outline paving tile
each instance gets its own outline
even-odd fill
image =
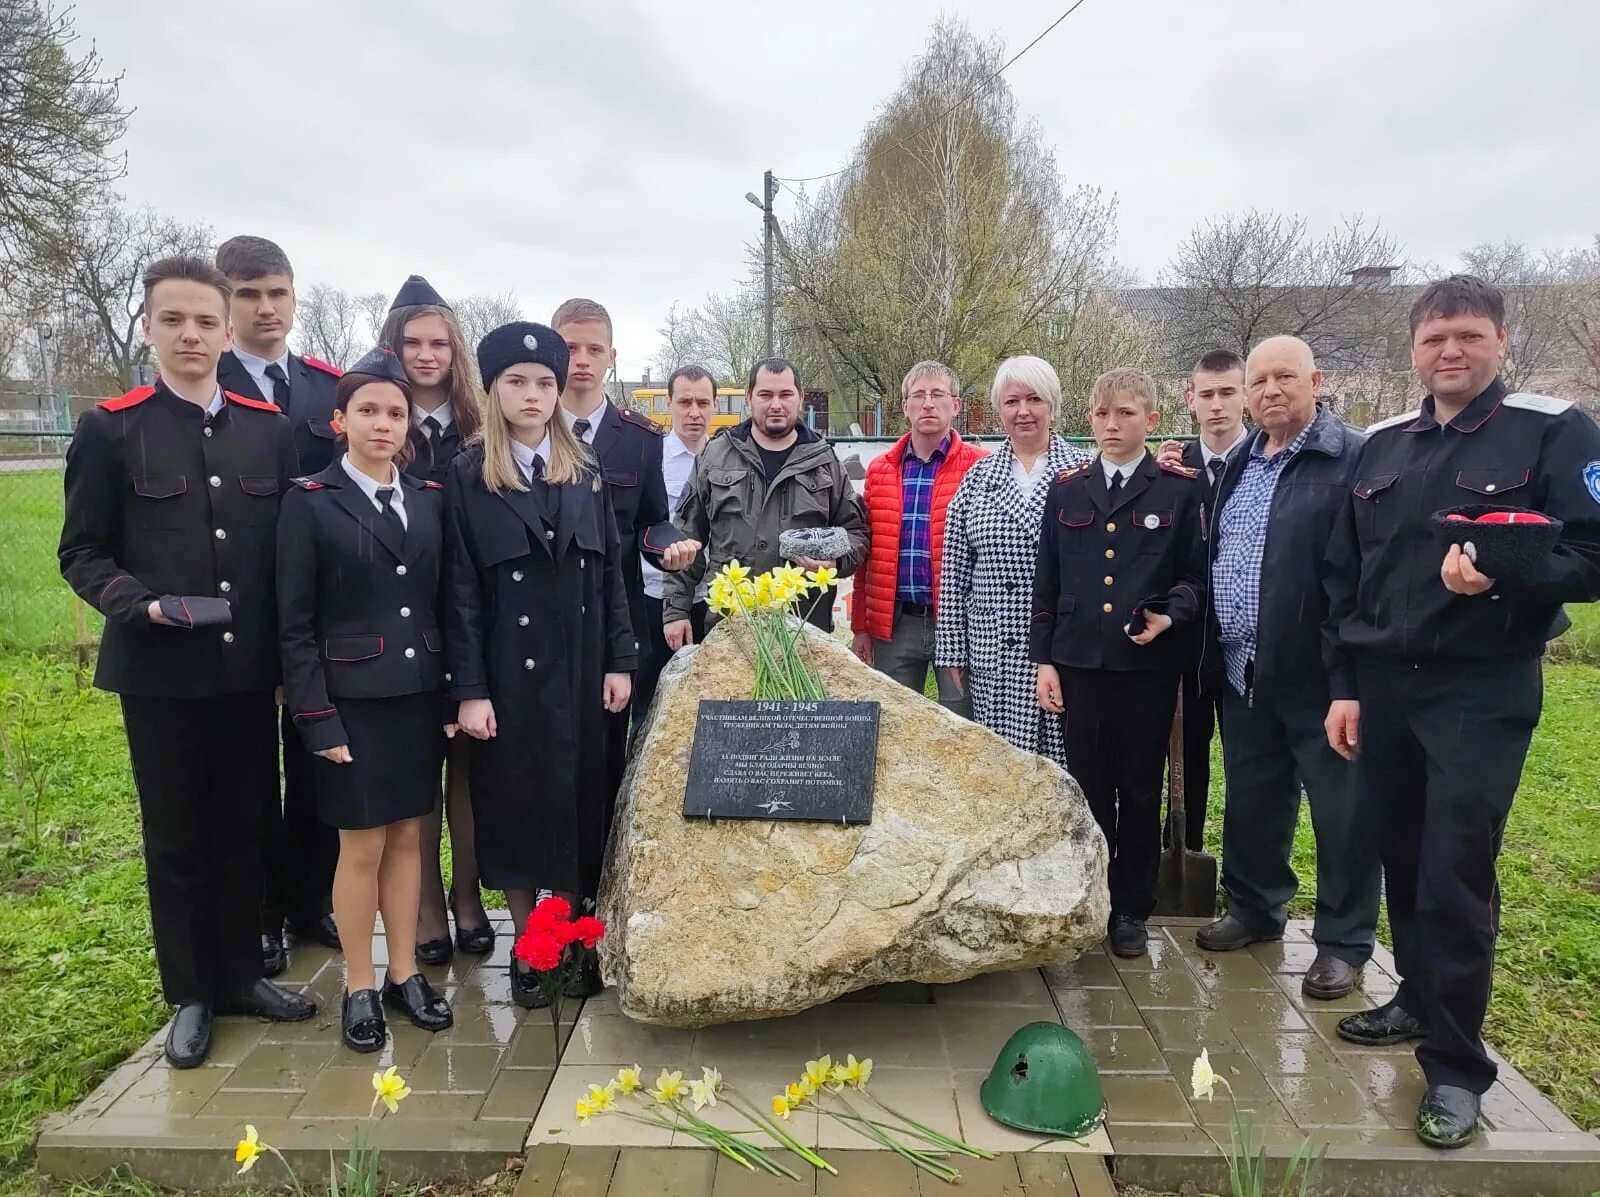
[[[1112,956],[1107,956],[1115,970],[1121,975],[1158,969],[1175,969],[1182,970],[1187,968],[1183,954],[1172,940],[1167,937],[1164,928],[1151,924],[1149,928],[1149,938],[1147,952],[1143,955],[1131,959]]]
[[[764,1115],[770,1115],[771,1098],[796,1079],[797,1071],[771,1063],[724,1075],[725,1085],[732,1087],[716,1107],[707,1107],[697,1112],[700,1118],[718,1128],[736,1131],[748,1131],[753,1125],[742,1107],[753,1107]],[[781,1122],[784,1130],[807,1147],[817,1147],[819,1135],[819,1115],[815,1106],[803,1106]],[[673,1147],[696,1146],[698,1141],[680,1130],[673,1136]],[[785,1162],[797,1171],[796,1158],[786,1158]],[[767,1146],[763,1135],[756,1140]],[[693,1075],[699,1075],[699,1062]],[[776,1152],[778,1145],[774,1142],[770,1144]]]
[[[474,1093],[487,1092],[499,1070],[506,1049],[492,1045],[469,1045],[438,1041],[427,1046],[415,1062],[402,1071],[413,1092]]]
[[[1203,1048],[1216,1052],[1231,1050],[1239,1046],[1232,1030],[1236,1020],[1220,1010],[1186,1010],[1169,1009],[1143,1011],[1145,1022],[1162,1049]]]
[[[816,1011],[787,1018],[734,1023],[702,1029],[696,1035],[694,1049],[698,1064],[716,1066],[726,1075],[732,1075],[741,1068],[765,1063],[778,1065],[797,1074],[804,1062],[821,1054],[822,1021]]]
[[[1113,1155],[1172,1154],[1199,1155],[1216,1155],[1218,1148],[1215,1139],[1197,1124],[1162,1124],[1121,1122],[1108,1114],[1107,1132],[1113,1147]]]
[[[990,1160],[952,1155],[946,1162],[959,1171],[960,1176],[955,1185],[960,1189],[981,1194],[985,1197],[1024,1197],[1025,1190],[1014,1153],[1007,1153]],[[924,1173],[918,1179],[924,1193],[931,1193],[936,1185],[941,1190],[949,1187]]]
[[[1018,1029],[1035,1021],[1056,1021],[1053,1005],[1047,1018],[1030,1007],[1014,1007],[997,1005],[966,1004],[939,1006],[938,1013],[946,1054],[953,1068],[988,1068],[1009,1039]]]
[[[1032,967],[1010,971],[988,973],[958,983],[932,986],[935,1004],[968,1003],[994,1003],[1036,1006],[1049,1005],[1051,1000],[1048,990],[1038,968]]]
[[[1187,956],[1189,969],[1201,986],[1209,991],[1226,990],[1275,990],[1274,975],[1258,960],[1246,951],[1219,953],[1197,950]]]
[[[1129,973],[1124,976],[1125,991],[1139,1009],[1166,1008],[1208,1008],[1213,1005],[1212,994],[1200,984],[1189,970],[1158,969],[1145,972]]]
[[[711,1191],[712,1197],[803,1197],[814,1193],[816,1182],[812,1166],[786,1153],[782,1158],[783,1164],[799,1175],[798,1180],[761,1173],[754,1173],[720,1154],[716,1159],[716,1168]]]
[[[408,1071],[435,1039],[435,1035],[415,1027],[408,1022],[391,1019],[387,1020],[387,1034],[383,1045],[377,1052],[359,1053],[345,1046],[336,1029],[332,1036],[335,1047],[326,1067],[362,1069],[368,1072],[396,1067],[409,1076]]]
[[[1248,1055],[1241,1051],[1208,1054],[1209,1063],[1217,1076],[1226,1082],[1226,1086],[1220,1085],[1216,1088],[1217,1098],[1221,1099],[1229,1094],[1240,1100],[1276,1097],[1274,1089]],[[1179,1049],[1164,1053],[1172,1075],[1184,1092],[1191,1092],[1193,1066],[1200,1053],[1192,1049]]]
[[[556,1072],[528,1138],[529,1147],[546,1143],[564,1143],[575,1148],[583,1146],[646,1146],[667,1147],[671,1145],[672,1131],[666,1128],[643,1124],[619,1113],[606,1113],[595,1116],[586,1124],[578,1122],[575,1112],[576,1101],[593,1085],[604,1086],[615,1076],[615,1068],[585,1067],[565,1067]]]
[[[565,1157],[560,1178],[555,1188],[554,1197],[606,1197],[620,1154],[617,1148],[582,1147],[569,1150]],[[540,1147],[533,1147],[534,1152],[543,1149]]]
[[[278,1044],[311,1044],[328,1045],[339,1041],[341,1010],[340,1003],[336,1000],[332,1002],[319,1001],[317,1013],[310,1019],[297,1022],[276,1022],[263,1024],[258,1046]]]
[[[304,1098],[294,1112],[295,1118],[325,1118],[361,1120],[368,1116],[375,1095],[370,1071],[353,1069],[329,1069],[313,1080]],[[482,1105],[483,1093],[427,1093],[415,1091],[404,1101],[402,1108],[407,1119],[442,1118],[471,1120]]]
[[[480,1119],[516,1119],[531,1124],[538,1112],[548,1090],[554,1069],[502,1069],[494,1078],[479,1114]]]
[[[218,1090],[198,1112],[200,1116],[226,1117],[258,1124],[265,1119],[288,1118],[303,1098],[303,1093],[293,1090],[259,1091]]]
[[[1020,1153],[1013,1156],[1027,1197],[1081,1197],[1079,1185],[1073,1174],[1072,1168],[1081,1158],[1075,1154]],[[1108,1197],[1116,1197],[1114,1188]],[[1099,1192],[1092,1197],[1102,1197]]]
[[[1314,943],[1282,941],[1250,944],[1245,950],[1259,961],[1271,972],[1278,973],[1304,974],[1314,961],[1318,950]]]
[[[509,1045],[525,1014],[530,1025],[536,1022],[549,1034],[548,1011],[525,1011],[515,1006],[491,1005],[467,1005],[454,1011],[455,1024],[447,1030],[438,1033],[439,1038],[451,1043]]]
[[[871,1058],[877,1066],[947,1069],[947,1061],[943,1046],[941,1012],[934,1006],[909,1006],[853,1005],[843,1008],[835,1004],[822,1024],[822,1047],[840,1061],[853,1052],[858,1058]]]
[[[1081,1033],[1084,1029],[1100,1027],[1144,1027],[1136,1004],[1126,991],[1119,989],[1062,989],[1054,991],[1058,1015],[1065,1024]]]
[[[261,1043],[250,1051],[225,1079],[225,1086],[230,1089],[247,1089],[304,1091],[318,1074],[329,1065],[336,1051],[346,1050],[333,1042],[326,1041],[319,1043],[293,1044]]]
[[[873,1098],[881,1101],[899,1114],[946,1134],[961,1138],[962,1127],[955,1096],[955,1083],[951,1071],[943,1067],[935,1069],[905,1068],[879,1068],[875,1066],[868,1087],[870,1099],[847,1093],[847,1098],[857,1111],[865,1117],[892,1123],[896,1120],[878,1108]],[[819,1148],[866,1148],[871,1144],[853,1129],[830,1116],[823,1115],[819,1130]],[[903,1136],[903,1142],[916,1142]]]
[[[544,1145],[526,1152],[522,1168],[518,1176],[513,1197],[553,1197],[569,1152],[565,1146],[553,1145]]]
[[[258,1019],[249,1019],[234,1017],[220,1017],[214,1020],[212,1042],[204,1067],[223,1067],[230,1068],[239,1064],[250,1051],[260,1042],[268,1024]]]
[[[218,1090],[226,1075],[223,1070],[202,1068],[181,1071],[154,1066],[127,1089],[110,1106],[103,1117],[110,1120],[151,1117],[168,1118],[183,1118],[197,1114]]]
[[[563,1065],[587,1065],[616,1068],[637,1064],[653,1072],[662,1068],[683,1069],[691,1062],[695,1031],[638,1023],[625,1018],[580,1015],[562,1057]]]
[[[1196,1119],[1177,1082],[1167,1071],[1158,1075],[1102,1075],[1101,1082],[1107,1105],[1107,1120],[1117,1124],[1140,1123],[1162,1123],[1193,1127]]]
[[[1384,1125],[1384,1118],[1373,1108],[1368,1094],[1349,1077],[1307,1075],[1273,1077],[1272,1083],[1284,1107],[1297,1125],[1307,1129],[1333,1125]]]
[[[280,984],[292,988],[298,988],[309,982],[329,963],[341,959],[338,953],[321,945],[296,941],[292,935],[288,953],[288,964],[284,971],[273,979]]]
[[[1273,976],[1279,990],[1288,1001],[1299,1010],[1337,1011],[1345,1014],[1372,1008],[1387,1000],[1387,995],[1374,997],[1359,986],[1349,994],[1339,998],[1329,999],[1313,998],[1304,994],[1301,976],[1279,972]]]
[[[618,1195],[659,1193],[679,1195],[683,1197],[703,1197],[711,1191],[717,1156],[714,1151],[673,1151],[663,1148],[639,1148],[621,1151],[612,1180],[612,1191]]]
[[[1168,1064],[1160,1048],[1149,1030],[1142,1026],[1131,1028],[1092,1028],[1078,1032],[1093,1056],[1101,1073],[1118,1072],[1168,1072]]]
[[[1121,975],[1104,952],[1096,948],[1075,961],[1045,966],[1042,971],[1046,983],[1051,990],[1086,988],[1122,988]]]
[[[1498,1082],[1483,1095],[1481,1111],[1485,1124],[1491,1129],[1497,1131],[1541,1131],[1547,1129],[1540,1119],[1511,1092],[1503,1082]],[[1599,1141],[1596,1149],[1600,1149]]]
[[[557,1058],[551,1026],[545,1011],[530,1011],[530,1015],[538,1014],[540,1018],[528,1017],[523,1020],[512,1039],[507,1053],[502,1062],[502,1067],[523,1068],[553,1068],[556,1064]],[[572,1024],[562,1026],[561,1042],[564,1049],[573,1029]]]
[[[1103,1127],[1095,1128],[1078,1139],[1056,1138],[1013,1129],[991,1118],[982,1106],[980,1087],[988,1075],[987,1070],[965,1070],[954,1073],[955,1098],[960,1116],[963,1140],[975,1147],[1004,1152],[1042,1152],[1057,1153],[1074,1152],[1109,1153],[1110,1145]],[[958,1168],[961,1161],[952,1159]]]
[[[514,1003],[509,974],[505,968],[484,967],[480,964],[457,984],[453,1001],[460,1003],[504,1005]]]
[[[838,1169],[838,1175],[820,1171],[816,1178],[816,1197],[890,1197],[894,1195],[911,1195],[919,1193],[919,1182],[916,1167],[900,1156],[886,1151],[863,1150],[833,1161]]]
[[[1236,1037],[1248,1055],[1264,1073],[1286,1075],[1320,1074],[1325,1075],[1342,1074],[1346,1067],[1318,1034],[1308,1030],[1303,1032],[1243,1031],[1236,1032]]]
[[[1304,1031],[1309,1029],[1305,1014],[1279,992],[1231,990],[1219,992],[1214,1006],[1236,1031]]]
[[[1418,1106],[1428,1086],[1412,1054],[1374,1051],[1346,1057],[1345,1062],[1353,1083],[1363,1092],[1368,1108],[1393,1128],[1408,1129],[1413,1127]]]

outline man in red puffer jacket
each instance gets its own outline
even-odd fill
[[[867,467],[863,500],[870,537],[869,558],[855,575],[850,602],[853,649],[859,658],[908,687],[922,693],[935,652],[935,610],[947,508],[969,467],[983,455],[981,448],[963,441],[951,426],[960,406],[959,382],[953,370],[939,363],[925,360],[912,367],[902,383],[903,408],[910,431]],[[965,713],[965,698],[942,671],[936,670],[940,703]]]

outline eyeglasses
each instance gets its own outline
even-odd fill
[[[937,402],[952,398],[951,391],[941,390],[915,391],[908,396],[910,402],[920,403],[930,400]]]

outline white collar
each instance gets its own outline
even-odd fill
[[[548,431],[537,448],[530,448],[519,440],[512,438],[511,447],[514,459],[524,475],[530,475],[535,456],[540,457],[547,466],[550,460],[551,443]]]
[[[341,465],[344,471],[357,485],[374,505],[381,508],[381,503],[377,496],[377,490],[386,486],[394,491],[391,497],[391,506],[398,508],[404,505],[398,472],[391,462],[391,480],[387,483],[379,483],[355,467],[348,452],[342,456]]]
[[[1220,453],[1213,452],[1205,443],[1203,439],[1199,441],[1203,466],[1209,466],[1210,461],[1216,458],[1228,458],[1250,435],[1251,429],[1247,426],[1242,428],[1238,438]]]
[[[439,426],[441,431],[450,428],[454,421],[453,410],[448,400],[431,412],[425,412],[413,405],[414,424],[420,427],[424,420],[430,417],[434,419]]]
[[[221,411],[224,403],[223,391],[219,383],[215,393],[206,410],[208,416],[215,416]]]
[[[1107,484],[1111,483],[1114,475],[1120,474],[1124,482],[1130,479],[1135,471],[1142,463],[1148,454],[1146,450],[1141,450],[1139,456],[1131,461],[1122,465],[1114,465],[1101,454],[1100,463],[1104,471]]]
[[[589,422],[589,429],[586,435],[580,438],[586,443],[592,445],[599,426],[606,417],[610,399],[603,397],[600,405],[587,415],[582,417],[575,416],[562,404],[561,411],[570,430],[578,418],[583,418]]]
[[[260,357],[236,344],[232,347],[235,355],[248,372],[257,377],[265,376],[266,369],[270,365],[276,364],[288,375],[289,352],[286,347],[280,358],[271,360]]]
[[[686,445],[675,431],[669,431],[664,441],[663,452],[664,456],[697,456],[696,452]],[[709,438],[701,440],[702,449]]]

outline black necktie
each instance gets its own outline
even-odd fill
[[[281,409],[287,411],[289,402],[290,394],[289,382],[283,369],[276,363],[269,363],[266,368],[265,373],[272,384],[272,401]]]
[[[1216,456],[1209,461],[1207,466],[1213,491],[1218,488],[1226,463],[1224,457]]]
[[[1114,502],[1122,487],[1123,481],[1123,477],[1120,471],[1117,471],[1112,474],[1108,484],[1108,496]]]
[[[591,427],[590,421],[586,419],[581,418],[575,420],[572,427],[574,434],[581,440],[585,440]]]
[[[394,487],[380,487],[375,492],[381,508],[381,517],[389,526],[402,543],[405,537],[405,525],[399,513],[392,505],[394,494]]]
[[[429,414],[422,423],[425,438],[431,443],[442,434],[442,427],[434,417]]]

